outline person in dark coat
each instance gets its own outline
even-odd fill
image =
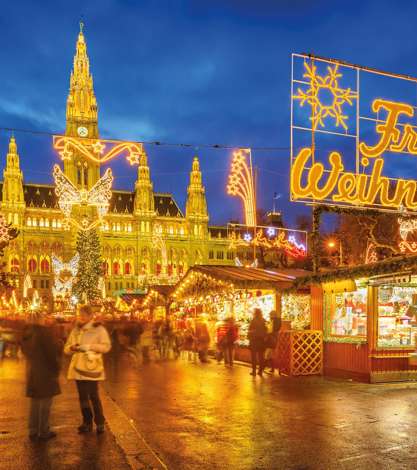
[[[264,367],[264,359],[266,346],[267,328],[264,318],[263,318],[261,309],[257,308],[254,311],[254,315],[252,321],[250,322],[248,334],[249,343],[249,347],[251,351],[252,367],[251,375],[255,376],[257,365],[258,367],[258,375],[262,376]]]
[[[53,397],[61,393],[58,379],[60,370],[60,363],[62,347],[54,337],[50,328],[46,327],[43,323],[43,317],[39,314],[33,314],[33,318],[34,322],[26,327],[23,332],[22,339],[22,349],[27,361],[26,392],[26,396],[31,398],[29,421],[29,435],[30,439],[38,439],[47,440],[56,436],[56,433],[50,430],[49,423],[49,418]]]

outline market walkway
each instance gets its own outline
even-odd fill
[[[153,450],[156,464],[158,455],[170,470],[263,469],[288,470],[379,469],[415,469],[417,458],[417,385],[369,385],[343,381],[331,381],[318,378],[289,379],[269,376],[252,380],[247,367],[239,366],[229,370],[214,363],[200,365],[181,360],[156,363],[135,367],[120,358],[109,369],[108,391],[113,399],[103,393],[106,414],[112,431],[103,436],[78,436],[74,431],[79,419],[73,384],[63,386],[63,395],[57,398],[52,421],[57,424],[58,438],[42,445],[30,443],[26,437],[26,401],[23,395],[23,361],[5,360],[0,366],[0,470],[127,469],[129,460],[132,468],[165,468],[146,464],[147,444],[128,440],[131,429],[140,442],[141,434]]]
[[[342,381],[331,381],[318,378],[303,378],[297,379],[270,377],[251,379],[247,367],[237,366],[231,370],[212,362],[208,366],[181,361],[163,362],[142,366],[137,370],[125,365],[114,366],[107,388],[118,405],[132,418],[151,446],[159,451],[161,457],[171,470],[218,469],[332,470],[337,469],[417,469],[417,385],[371,385]]]
[[[24,396],[24,360],[3,359],[0,363],[0,470],[127,470],[131,468],[126,459],[130,457],[125,454],[116,442],[114,435],[110,431],[98,437],[95,433],[81,436],[77,434],[76,428],[80,423],[77,397],[73,383],[67,383],[65,379],[61,379],[63,393],[55,399],[51,419],[51,426],[58,433],[58,437],[47,442],[32,442],[28,439],[26,423],[27,419],[28,400]],[[109,398],[104,397],[104,406],[112,425],[117,432],[118,427],[123,428],[126,434],[126,422],[120,422],[117,411],[113,409]],[[138,468],[146,468],[137,460]],[[136,445],[136,454],[140,449],[141,445]]]

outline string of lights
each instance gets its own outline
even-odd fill
[[[148,145],[178,147],[198,149],[200,148],[223,149],[233,150],[237,148],[251,148],[252,150],[263,151],[286,151],[291,148],[288,146],[264,146],[236,145],[217,143],[186,143],[176,142],[152,141],[147,141],[143,140],[139,141],[112,137],[106,139],[115,142],[128,142]],[[10,127],[4,126],[0,126],[0,132],[3,131],[13,133],[20,133],[47,136],[51,137],[60,135],[64,136],[62,133],[58,132]]]

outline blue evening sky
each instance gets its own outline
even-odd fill
[[[243,146],[280,147],[273,151],[253,151],[254,161],[258,168],[258,207],[271,210],[274,191],[283,195],[277,204],[289,224],[293,223],[296,215],[307,211],[302,205],[288,202],[289,171],[290,77],[292,52],[311,52],[389,71],[417,76],[417,45],[415,27],[417,15],[417,1],[370,1],[330,2],[322,0],[203,0],[143,1],[139,0],[51,1],[22,1],[2,2],[0,17],[0,61],[1,65],[0,98],[0,126],[46,131],[63,131],[65,123],[65,106],[79,19],[83,15],[89,56],[99,108],[99,124],[102,137],[195,144],[195,148],[147,147],[155,191],[172,192],[183,208],[193,154],[200,156],[212,223],[223,223],[240,215],[240,202],[226,195],[225,188],[230,157],[229,150],[209,150],[197,145],[209,143]],[[16,132],[26,182],[50,182],[52,165],[57,159],[52,152],[50,137],[21,134]],[[116,188],[132,189],[136,175],[125,162],[115,164]],[[0,157],[3,165],[9,133],[0,131]],[[407,177],[413,177],[415,165],[406,164]]]

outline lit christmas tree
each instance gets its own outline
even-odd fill
[[[77,278],[73,288],[74,295],[82,302],[90,302],[100,298],[99,279],[102,273],[102,266],[100,241],[96,230],[79,231],[77,238],[77,251],[80,257],[79,261],[79,265]]]

